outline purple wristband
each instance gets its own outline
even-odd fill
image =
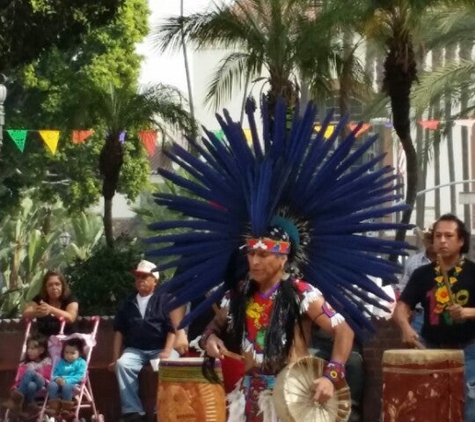
[[[339,382],[344,379],[346,374],[345,365],[337,361],[333,360],[331,360],[326,366],[324,371],[323,376],[327,378],[335,384]]]

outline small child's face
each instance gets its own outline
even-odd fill
[[[64,360],[70,363],[73,362],[79,358],[79,351],[76,347],[67,345],[64,350]]]
[[[38,360],[40,357],[44,352],[44,348],[41,346],[35,341],[30,341],[27,345],[27,355],[29,360],[34,361]]]

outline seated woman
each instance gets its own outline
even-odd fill
[[[48,271],[43,278],[39,294],[34,297],[27,305],[23,313],[23,318],[36,318],[37,322],[36,327],[38,332],[46,336],[54,335],[59,333],[61,324],[60,318],[64,319],[66,323],[65,328],[65,334],[69,334],[76,331],[76,321],[78,313],[78,301],[71,293],[68,285],[64,277],[61,273],[54,271]]]

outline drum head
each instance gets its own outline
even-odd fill
[[[318,358],[309,356],[300,359],[284,368],[277,376],[273,395],[274,403],[279,419],[283,422],[344,422],[348,421],[351,411],[351,401],[350,392],[346,382],[340,383],[336,389],[333,397],[326,403],[322,405],[313,401],[314,391],[314,380],[322,376],[327,361]]]

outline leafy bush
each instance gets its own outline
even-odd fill
[[[143,252],[137,244],[130,240],[123,239],[117,241],[114,248],[99,246],[86,261],[77,260],[65,270],[72,291],[79,300],[79,315],[114,315],[120,303],[133,289],[134,278],[130,272],[131,269],[135,268],[142,257]]]

